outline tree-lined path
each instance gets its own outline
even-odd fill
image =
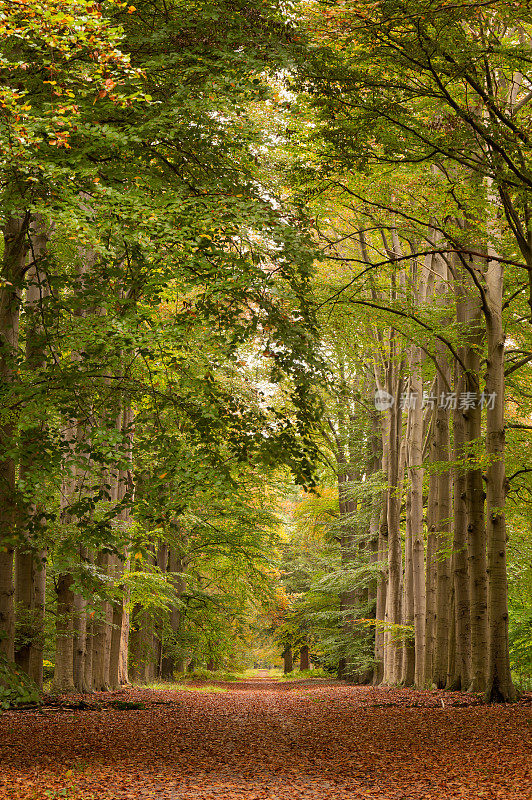
[[[169,800],[287,798],[532,800],[530,759],[532,660],[532,6],[513,0],[134,0],[0,0],[0,800]]]
[[[519,705],[486,707],[473,698],[451,693],[348,686],[326,682],[277,683],[260,678],[212,691],[171,691],[131,690],[97,696],[88,702],[103,704],[99,710],[45,709],[43,713],[6,713],[0,721],[0,798],[22,800],[67,797],[77,800],[130,800],[202,800],[242,798],[257,800],[324,798],[331,800],[443,800],[447,798],[522,800],[532,797],[531,745],[532,709],[526,697]],[[108,704],[115,698],[144,703],[142,710],[117,710]],[[32,741],[31,754],[28,758],[28,741]]]

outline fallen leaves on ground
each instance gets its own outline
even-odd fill
[[[99,693],[83,698],[89,707],[76,707],[76,697],[38,711],[6,712],[0,716],[0,799],[11,800],[206,800],[378,800],[530,800],[532,796],[532,697],[526,695],[520,703],[507,706],[484,706],[476,697],[452,693],[349,686],[336,683],[277,683],[265,679],[224,685],[225,693],[128,689],[112,693]],[[142,704],[142,708],[120,708],[124,704]]]

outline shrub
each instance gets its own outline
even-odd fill
[[[28,703],[36,703],[40,701],[40,693],[36,684],[24,673],[19,668],[15,663],[10,661],[3,656],[0,656],[0,709],[4,709],[15,708],[20,705]]]

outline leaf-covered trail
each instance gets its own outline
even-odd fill
[[[7,713],[0,716],[0,798],[21,800],[55,798],[136,800],[291,799],[328,798],[332,800],[443,800],[449,798],[524,800],[532,799],[532,698],[511,707],[484,707],[461,695],[353,687],[335,684],[281,684],[261,680],[227,686],[226,692],[126,690],[112,695],[97,695],[89,701],[104,703],[116,698],[146,702],[143,710],[117,710],[107,705],[97,709]]]

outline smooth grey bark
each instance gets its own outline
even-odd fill
[[[415,672],[414,681],[417,688],[422,688],[424,683],[425,631],[426,600],[425,591],[425,553],[423,523],[423,414],[421,403],[423,391],[422,373],[422,353],[419,347],[413,345],[411,361],[411,376],[412,394],[418,399],[410,410],[411,416],[411,431],[410,435],[408,465],[410,492],[410,517],[412,544],[412,564],[415,656]]]
[[[120,685],[129,685],[129,646],[130,624],[130,616],[127,604],[129,599],[126,595],[124,606],[122,624],[120,645],[119,658],[119,681]]]
[[[380,510],[378,522],[377,560],[382,566],[377,580],[376,597],[376,610],[375,614],[376,620],[374,658],[375,664],[374,668],[373,685],[378,685],[384,680],[384,625],[386,616],[387,596],[387,563],[388,559],[387,492],[385,489],[380,499]],[[382,450],[381,467],[383,476],[388,476],[389,447],[386,438],[387,429],[386,418],[383,417],[381,423],[381,446]]]
[[[508,582],[507,578],[505,505],[507,485],[505,470],[505,354],[504,349],[505,339],[502,313],[503,303],[503,265],[497,258],[490,258],[486,273],[486,313],[487,347],[486,392],[488,398],[486,428],[486,446],[488,461],[486,480],[487,542],[487,555],[489,576],[488,591],[488,611],[490,626],[487,678],[485,692],[486,699],[493,701],[511,702],[516,696],[510,669],[508,627]]]
[[[437,501],[434,522],[436,533],[436,601],[435,638],[432,674],[432,681],[437,688],[442,689],[447,684],[448,676],[450,629],[454,624],[454,619],[451,613],[451,602],[452,590],[451,567],[452,536],[451,529],[451,473],[449,464],[450,454],[450,410],[439,404],[435,411],[433,460],[440,465],[436,479],[437,485],[436,493]],[[448,356],[441,343],[437,348],[437,398],[449,391],[451,384],[451,373]]]
[[[392,685],[398,683],[401,678],[402,646],[396,635],[396,626],[402,623],[402,551],[400,535],[400,508],[401,502],[402,470],[401,461],[402,415],[400,407],[400,399],[403,388],[402,375],[402,364],[399,357],[395,331],[391,330],[389,341],[389,350],[385,368],[384,388],[395,400],[386,413],[383,446],[385,455],[382,462],[386,467],[386,480],[387,484],[385,500],[386,518],[387,570],[386,593],[383,645],[383,683]]]
[[[437,539],[435,519],[437,515],[438,497],[438,474],[433,470],[429,475],[429,484],[426,515],[427,521],[427,537],[425,582],[426,604],[425,633],[425,649],[423,673],[423,680],[424,686],[431,687],[433,680],[436,635],[437,593]],[[434,446],[432,443],[431,452],[431,458],[434,459]],[[430,438],[434,441],[434,432],[432,427]]]
[[[471,675],[469,687],[463,685],[463,690],[478,691],[484,690],[487,665],[488,637],[486,539],[483,478],[479,460],[479,449],[482,445],[482,419],[480,377],[480,362],[485,340],[485,326],[482,297],[478,288],[482,284],[484,267],[482,262],[464,254],[455,264],[454,272],[455,292],[457,304],[457,319],[461,327],[461,344],[460,353],[463,373],[462,386],[469,401],[462,411],[464,422],[464,434],[463,453],[465,476],[465,509],[467,517],[467,561],[469,588],[470,616]]]
[[[438,466],[431,472],[429,502],[433,503],[433,508],[429,510],[430,527],[434,526],[435,542],[435,574],[434,641],[430,674],[425,674],[425,685],[434,685],[438,688],[444,688],[448,681],[450,626],[455,624],[451,612],[452,583],[451,576],[451,561],[452,543],[451,520],[450,423],[450,409],[440,398],[448,396],[452,389],[450,354],[444,343],[438,339],[435,343],[435,402],[430,455],[431,462]],[[437,255],[431,260],[434,276],[434,303],[438,308],[448,309],[452,302],[452,294],[449,269],[444,259]],[[446,324],[451,320],[444,318]]]
[[[399,683],[401,676],[401,663],[402,647],[397,635],[397,626],[402,624],[402,551],[400,535],[400,513],[402,480],[401,475],[401,413],[399,402],[403,384],[400,376],[395,378],[395,402],[389,412],[389,433],[388,486],[386,495],[388,546],[388,575],[384,643],[384,671],[383,682],[392,685]]]
[[[109,679],[109,685],[112,690],[117,689],[120,685],[120,659],[122,636],[122,631],[124,612],[123,598],[112,603],[112,627],[110,648]]]
[[[370,513],[368,533],[369,562],[374,564],[380,560],[379,551],[379,537],[381,516],[383,508],[383,492],[373,491],[370,501]],[[368,472],[370,476],[380,475],[382,464],[382,440],[380,435],[378,415],[375,410],[372,414],[372,434],[370,438]],[[380,575],[369,584],[367,592],[367,601],[369,613],[375,620],[373,635],[373,655],[377,653],[377,632],[380,627],[378,623],[378,612],[383,610],[378,608],[378,586],[381,581]],[[374,683],[377,666],[374,660],[372,665],[360,676],[361,683],[365,684]]]
[[[405,531],[404,564],[403,598],[402,605],[403,614],[402,624],[414,629],[413,560],[413,538],[411,516],[411,496],[408,492],[405,501],[406,522]],[[401,683],[406,686],[414,686],[415,676],[415,644],[413,636],[408,636],[403,644]],[[407,431],[407,442],[409,435],[409,425]]]
[[[373,685],[380,685],[384,677],[384,625],[386,610],[387,576],[385,569],[382,569],[379,575],[377,584],[375,646],[374,654],[375,662],[373,681]],[[387,519],[386,508],[383,504],[378,532],[378,545],[377,556],[379,563],[386,564],[387,560]]]
[[[416,344],[410,347],[410,373],[409,392],[411,400],[408,410],[406,439],[408,486],[405,506],[406,518],[403,617],[404,624],[413,627],[414,638],[406,640],[403,649],[403,661],[402,682],[406,685],[423,686],[424,678],[425,633],[425,579],[423,517],[423,415],[422,405],[423,387],[421,370],[422,362],[421,350]]]
[[[466,426],[463,412],[458,406],[453,412],[453,430],[454,434],[453,457],[454,462],[453,473],[453,551],[452,562],[453,568],[455,647],[455,671],[448,688],[465,691],[469,688],[471,675],[471,638],[469,585],[467,553],[467,530],[466,481],[464,465],[464,446],[466,442]],[[465,390],[465,383],[460,365],[455,364],[455,377],[454,386],[457,397]]]
[[[474,337],[477,341],[467,348],[466,363],[468,370],[466,379],[468,391],[476,396],[476,404],[467,410],[466,419],[467,441],[465,447],[465,456],[467,461],[466,484],[466,503],[468,519],[467,530],[467,541],[471,631],[471,680],[468,691],[476,692],[483,691],[486,685],[488,642],[489,636],[487,606],[487,555],[486,548],[485,499],[482,471],[478,464],[477,449],[481,440],[481,414],[479,382],[480,364],[479,348],[482,340],[482,330]],[[477,312],[471,319],[472,326],[478,330],[480,326],[481,307],[479,302]]]

